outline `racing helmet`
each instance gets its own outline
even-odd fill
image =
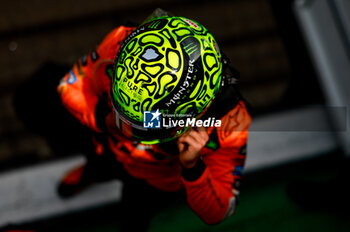
[[[116,57],[114,65],[114,71],[111,89],[111,98],[113,105],[117,127],[127,136],[132,137],[145,144],[155,144],[170,141],[184,133],[188,127],[171,126],[167,127],[159,126],[159,120],[162,115],[171,115],[173,119],[190,118],[200,118],[218,94],[220,88],[222,76],[222,58],[217,44],[211,33],[202,25],[185,17],[169,16],[163,16],[144,23],[136,28],[122,43]],[[145,121],[150,113],[154,114],[152,119],[158,119],[158,125],[146,126]]]

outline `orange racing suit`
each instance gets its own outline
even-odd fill
[[[201,150],[201,157],[194,168],[186,169],[181,166],[178,156],[167,151],[160,145],[146,145],[134,142],[123,136],[123,132],[117,131],[112,134],[108,133],[108,141],[109,149],[114,153],[116,160],[120,162],[131,176],[145,180],[148,184],[164,191],[176,191],[184,187],[189,205],[207,224],[215,224],[232,214],[237,203],[238,187],[241,177],[245,159],[245,151],[248,133],[248,129],[251,119],[244,102],[237,94],[226,94],[221,101],[223,105],[213,103],[212,112],[220,116],[222,123],[221,129],[208,128],[209,140],[206,146]],[[133,27],[120,26],[109,33],[98,47],[86,56],[82,57],[64,77],[57,88],[64,106],[83,124],[98,133],[106,133],[105,127],[109,127],[108,123],[100,127],[96,106],[102,102],[113,113],[110,97],[110,90],[114,60],[122,41],[133,31]],[[103,145],[95,140],[96,154],[103,154]],[[235,91],[231,86],[229,92]]]

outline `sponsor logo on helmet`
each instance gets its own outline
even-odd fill
[[[188,19],[184,18],[185,23],[186,22],[191,26],[197,29],[200,29],[198,25],[194,22]]]
[[[220,54],[218,46],[215,41],[215,39],[213,42],[214,48],[217,54]]]
[[[157,29],[157,28],[161,22],[159,21],[153,21],[153,22],[149,24],[148,28]]]
[[[131,92],[136,93],[139,95],[141,95],[143,91],[144,90],[136,85],[126,77],[123,79],[123,83],[127,84],[125,85],[125,89],[127,89]]]
[[[153,48],[150,48],[146,49],[146,51],[142,56],[145,60],[149,60],[148,61],[157,59],[159,55]]]
[[[184,48],[188,55],[191,55],[198,50],[198,46],[196,46],[196,44],[192,42],[190,43],[185,46],[184,47]]]
[[[189,80],[193,79],[192,78],[191,76],[193,72],[194,68],[194,60],[189,60],[188,72],[185,80],[180,88],[177,93],[173,95],[173,96],[170,100],[170,101],[166,103],[166,107],[167,105],[168,107],[173,104],[175,104],[176,100],[179,100],[182,95],[183,95],[187,88],[191,87],[190,86]]]

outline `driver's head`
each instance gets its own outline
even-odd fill
[[[218,46],[213,37],[206,28],[196,22],[183,17],[161,17],[147,22],[138,27],[125,39],[118,52],[115,62],[114,76],[112,83],[111,96],[116,117],[116,124],[125,134],[133,137],[145,144],[154,144],[169,141],[181,135],[187,129],[182,127],[164,128],[147,128],[143,127],[144,111],[156,111],[168,114],[188,115],[199,118],[210,105],[212,101],[218,93],[221,84],[222,74],[222,67],[221,56]]]

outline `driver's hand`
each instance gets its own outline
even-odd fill
[[[179,158],[182,165],[186,168],[190,168],[194,167],[197,161],[200,156],[200,152],[202,149],[206,144],[209,139],[209,137],[207,131],[204,127],[199,127],[195,128],[191,128],[190,132],[181,136],[178,140],[177,143],[180,154],[179,153]]]

